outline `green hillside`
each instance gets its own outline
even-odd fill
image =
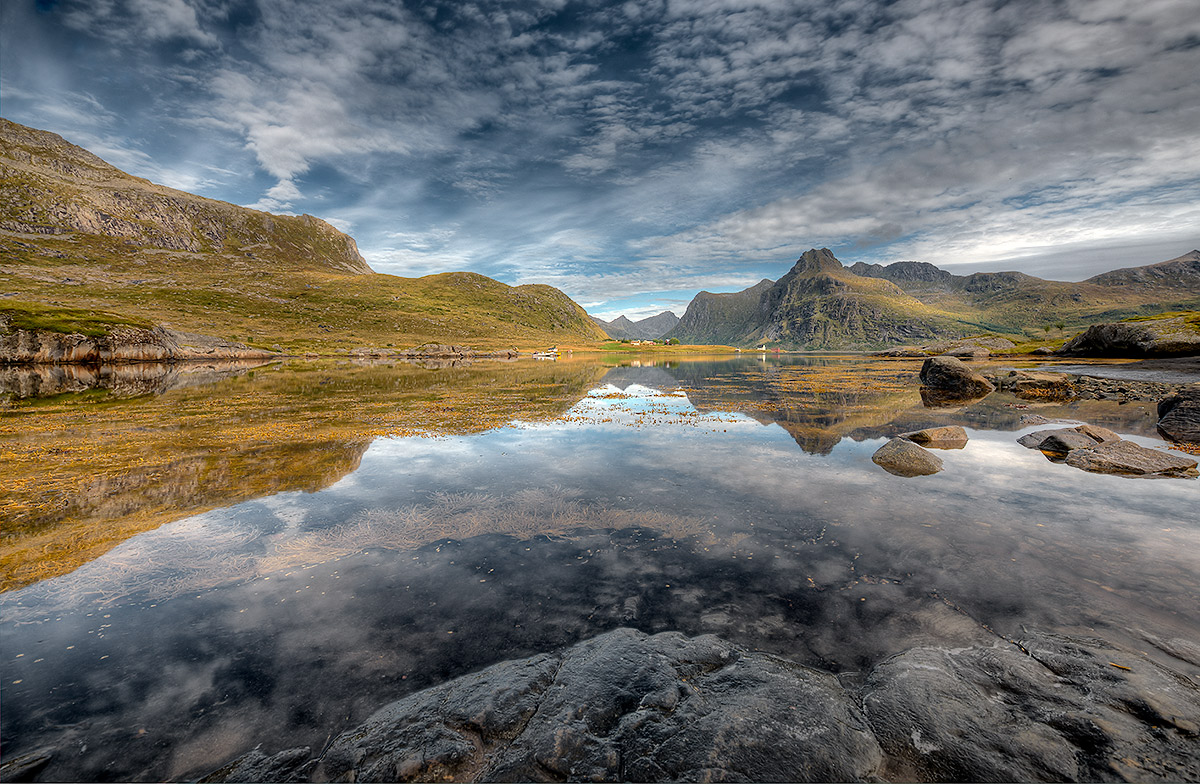
[[[71,311],[108,313],[100,322],[154,324],[246,343],[254,347],[325,353],[366,346],[405,348],[428,342],[467,345],[477,349],[530,348],[559,343],[591,344],[606,337],[579,306],[557,290],[544,285],[509,286],[477,274],[460,272],[411,279],[371,272],[351,238],[313,216],[277,216],[163,187],[124,173],[56,135],[0,120],[0,253],[4,268],[0,305],[20,321],[35,313],[44,323],[69,323]]]

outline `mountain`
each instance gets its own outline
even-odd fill
[[[1044,337],[1052,329],[1080,328],[1096,322],[1200,307],[1200,251],[1167,262],[1111,272],[1079,283],[1048,281],[1018,272],[986,272],[961,277],[926,262],[905,261],[886,265],[858,263],[846,268],[825,248],[804,253],[791,270],[776,282],[765,280],[750,289],[732,294],[698,293],[680,322],[668,335],[687,343],[724,343],[745,346],[766,342],[778,347],[820,349],[859,349],[992,332],[1025,338]]]
[[[275,215],[168,188],[128,174],[57,135],[0,119],[0,248],[5,274],[0,291],[0,310],[23,322],[32,318],[53,326],[59,313],[91,313],[89,328],[157,325],[265,348],[326,353],[366,346],[406,348],[430,342],[496,349],[576,342],[590,344],[606,337],[578,305],[557,289],[543,285],[510,286],[474,273],[458,272],[414,278],[377,274],[367,265],[352,238],[316,217]]]
[[[623,315],[609,322],[604,321],[593,316],[592,320],[606,332],[609,337],[616,339],[630,339],[653,340],[661,338],[679,322],[679,317],[669,311],[665,311],[656,315],[634,322]]]

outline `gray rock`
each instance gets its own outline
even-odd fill
[[[899,346],[872,353],[873,356],[900,358],[923,358],[927,356],[927,352],[923,349],[919,347],[909,346]]]
[[[30,782],[35,781],[40,772],[46,767],[53,758],[56,749],[47,747],[34,750],[0,764],[0,781],[7,782]]]
[[[964,428],[960,426],[940,426],[901,434],[899,437],[930,448],[947,449],[962,449],[968,441],[968,437]]]
[[[1129,441],[1119,441],[1114,443],[1100,444],[1091,448],[1078,449],[1068,453],[1066,464],[1092,472],[1140,475],[1183,476],[1196,476],[1197,460],[1180,453],[1148,448]]]
[[[854,698],[830,675],[770,655],[738,649],[710,636],[689,639],[675,632],[651,636],[622,628],[556,653],[507,662],[396,701],[332,742],[312,776],[319,780],[391,781],[430,780],[708,780],[801,781],[862,780],[882,764],[879,749]]]
[[[1200,444],[1200,383],[1193,383],[1182,388],[1175,394],[1159,402],[1157,409],[1159,419],[1157,425],[1158,430],[1164,437],[1177,442]]]
[[[311,759],[310,747],[305,746],[285,750],[269,756],[256,748],[223,768],[199,780],[199,784],[209,784],[213,782],[279,782],[288,784],[309,780],[309,775],[318,762]]]
[[[920,382],[928,388],[965,396],[980,396],[991,392],[996,388],[981,375],[969,368],[957,358],[946,356],[936,356],[925,359],[920,372]]]
[[[1121,440],[1120,436],[1112,430],[1099,426],[1086,423],[1075,428],[1076,431],[1092,438],[1098,442],[1103,443],[1111,443]]]
[[[1076,386],[1066,374],[1044,371],[1013,370],[1006,375],[995,379],[997,388],[1010,391],[1017,396],[1026,399],[1040,399],[1061,400],[1070,399],[1076,395]]]
[[[914,443],[903,438],[893,438],[877,450],[872,456],[872,460],[890,473],[898,476],[911,477],[934,474],[942,470],[943,464],[940,458]]]
[[[1074,450],[1093,447],[1099,443],[1097,440],[1075,429],[1056,430],[1045,437],[1036,447],[1042,451],[1057,454],[1066,454]]]
[[[1016,644],[961,649],[917,648],[880,663],[866,680],[864,708],[888,759],[880,777],[890,780],[951,781],[1050,781],[1165,780],[1194,781],[1200,779],[1200,689],[1184,676],[1099,641],[1038,634]]]
[[[1096,324],[1066,343],[1057,353],[1064,355],[1081,356],[1114,356],[1129,357],[1191,355],[1200,354],[1200,328],[1186,316],[1140,321]]]

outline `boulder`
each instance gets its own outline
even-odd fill
[[[960,426],[940,426],[901,434],[899,437],[930,448],[949,449],[961,449],[966,445],[968,438],[965,429]]]
[[[1164,437],[1177,442],[1200,444],[1200,383],[1193,383],[1182,388],[1175,394],[1158,403],[1157,412],[1159,419],[1157,425],[1158,430]]]
[[[1099,444],[1090,448],[1077,449],[1069,453],[1066,460],[1067,464],[1090,472],[1138,475],[1181,476],[1196,476],[1197,460],[1181,453],[1148,448],[1129,441],[1118,441],[1113,443]]]
[[[967,367],[962,361],[954,357],[944,356],[928,357],[923,364],[919,377],[922,384],[931,389],[965,397],[978,397],[991,392],[996,388],[981,375]]]
[[[1040,399],[1063,400],[1075,397],[1075,386],[1070,377],[1065,374],[1045,371],[1012,370],[1006,375],[995,377],[997,388],[1011,392],[1015,395],[1024,399]]]
[[[878,664],[866,680],[864,708],[887,759],[879,779],[895,781],[1200,781],[1200,690],[1190,680],[1147,659],[1097,641],[1034,632],[1018,642],[962,649],[916,648]]]
[[[1055,430],[1041,440],[1037,447],[1041,451],[1059,455],[1065,455],[1074,450],[1093,447],[1099,443],[1097,440],[1075,429]]]
[[[1079,356],[1109,356],[1130,357],[1195,355],[1200,354],[1200,329],[1195,316],[1182,315],[1177,317],[1139,321],[1095,324],[1065,344],[1057,353],[1062,355]]]
[[[914,443],[903,438],[893,438],[877,450],[872,457],[872,461],[894,475],[905,477],[911,477],[934,474],[942,470],[943,464],[940,458]]]
[[[674,631],[651,636],[629,629],[618,629],[558,652],[505,662],[401,699],[379,710],[361,725],[336,737],[315,764],[297,749],[270,758],[255,751],[208,777],[209,781],[256,780],[264,772],[277,781],[304,776],[320,781],[421,781],[444,780],[511,781],[583,780],[600,781],[852,781],[868,779],[882,764],[880,751],[854,695],[847,693],[834,676],[768,654],[740,649],[709,635],[690,639]]]
[[[1112,431],[1102,427],[1086,424],[1071,428],[1063,428],[1034,431],[1017,439],[1018,443],[1029,448],[1037,448],[1043,451],[1064,454],[1075,449],[1093,447],[1101,443],[1109,443],[1119,441],[1120,437]]]

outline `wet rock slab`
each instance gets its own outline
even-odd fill
[[[1158,404],[1157,412],[1159,417],[1157,428],[1163,436],[1177,442],[1200,444],[1200,383],[1194,383],[1181,388],[1177,393],[1166,398]]]
[[[969,440],[964,427],[956,426],[943,426],[924,429],[901,434],[901,438],[926,447],[942,449],[962,449]]]
[[[936,781],[1192,781],[1200,779],[1200,688],[1183,675],[1098,641],[1038,634],[1015,644],[963,649],[921,648],[910,650],[878,665],[866,681],[865,710],[886,755],[884,779]]]
[[[1197,460],[1180,453],[1148,448],[1129,441],[1119,441],[1093,447],[1073,450],[1067,455],[1066,464],[1092,472],[1135,475],[1196,476]]]
[[[1183,675],[1100,641],[1029,632],[1024,639],[968,648],[913,648],[874,667],[859,689],[844,688],[834,676],[778,657],[734,647],[712,636],[689,638],[673,631],[652,636],[628,629],[619,629],[563,650],[499,664],[393,702],[356,728],[338,736],[319,758],[300,747],[269,755],[258,748],[203,780],[208,781],[410,781],[414,780],[535,781],[846,781],[869,780],[990,781],[1199,780],[1200,774],[1200,687]]]

